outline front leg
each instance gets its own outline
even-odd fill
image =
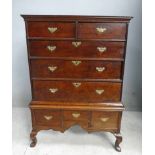
[[[115,145],[115,149],[119,152],[121,152],[121,150],[120,146],[119,146],[122,141],[122,137],[120,133],[114,133],[114,135],[116,138]]]
[[[32,129],[30,136],[30,137],[32,141],[30,145],[30,147],[35,147],[36,143],[37,143],[37,139],[36,136],[38,131],[36,129]]]

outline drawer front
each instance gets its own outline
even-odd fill
[[[47,38],[45,37],[56,38],[74,38],[75,36],[75,25],[74,23],[70,23],[54,22],[28,22],[28,36],[31,37],[43,37]]]
[[[81,39],[125,39],[126,29],[126,24],[122,23],[80,23],[78,26],[78,37]]]
[[[51,126],[53,125],[55,127],[61,127],[61,117],[62,119],[61,112],[58,110],[53,110],[37,109],[38,110],[33,110],[34,114],[35,120],[36,125],[45,126]]]
[[[76,121],[88,121],[89,119],[89,113],[86,111],[72,111],[68,110],[67,112],[67,110],[63,112],[63,116],[65,121],[73,121],[71,120]]]
[[[100,82],[89,82],[69,81],[44,81],[34,80],[33,83],[33,100],[46,101],[75,102],[100,102],[116,102],[120,101],[121,95],[121,83]]]
[[[123,58],[124,52],[125,43],[123,42],[112,42],[94,41],[95,42],[89,41],[83,41],[79,42],[81,43],[78,47],[74,46],[75,41],[31,41],[29,42],[30,54],[31,56],[42,57],[70,57],[89,58]]]
[[[33,60],[32,59],[31,64],[32,70],[31,68],[32,77],[43,78],[86,78],[105,79],[121,79],[121,67],[122,63],[121,62],[111,61],[80,61],[72,60],[74,61],[64,60]]]
[[[92,123],[91,121],[92,128],[97,129],[106,129],[104,130],[108,129],[106,130],[111,129],[117,129],[119,125],[118,122],[119,124],[119,117],[120,119],[119,114],[120,116],[121,112],[111,112],[105,111],[107,112],[103,111],[105,112],[99,111],[96,111],[92,112]]]

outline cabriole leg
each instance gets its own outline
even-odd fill
[[[30,137],[32,141],[30,145],[30,147],[35,147],[35,146],[37,142],[37,140],[36,136],[38,131],[34,129],[32,129],[30,136]]]
[[[120,146],[119,146],[122,141],[122,137],[120,133],[114,133],[115,138],[116,136],[115,147],[116,151],[121,152],[121,150]]]

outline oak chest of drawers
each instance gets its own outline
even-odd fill
[[[116,137],[115,148],[118,152],[121,150],[119,145],[122,141],[122,137],[120,131],[122,112],[124,107],[121,101],[122,95],[123,78],[125,57],[127,40],[128,24],[131,18],[131,17],[84,16],[63,16],[41,15],[22,15],[25,21],[26,29],[26,34],[30,75],[32,94],[32,100],[30,104],[32,119],[32,131],[30,135],[32,140],[31,147],[35,146],[37,141],[36,136],[39,130],[44,130],[51,129],[63,132],[70,127],[74,125],[80,125],[81,127],[89,132],[98,131],[105,131],[113,133]]]

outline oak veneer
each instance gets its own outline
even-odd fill
[[[116,138],[115,147],[116,151],[122,151],[119,145],[122,141],[122,137],[120,133],[122,112],[124,108],[121,100],[122,96],[122,92],[124,69],[126,50],[128,26],[131,17],[93,16],[75,16],[29,15],[22,15],[25,21],[26,29],[26,34],[31,85],[32,95],[32,100],[30,104],[32,119],[32,131],[30,135],[32,142],[31,147],[35,146],[37,142],[36,136],[39,131],[51,129],[63,132],[74,125],[80,125],[81,127],[89,132],[100,131],[105,131],[113,133]]]

